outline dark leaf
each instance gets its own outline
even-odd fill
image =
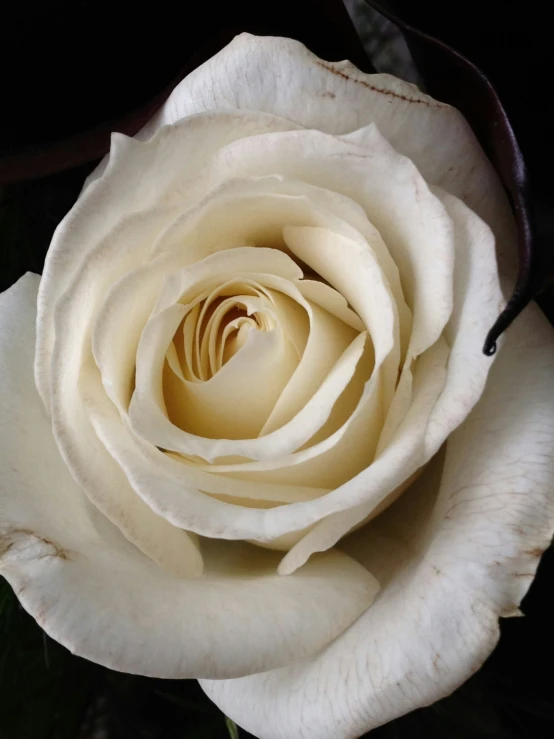
[[[484,73],[469,60],[442,41],[432,37],[409,24],[389,9],[389,5],[378,0],[364,0],[372,7],[398,26],[404,34],[426,87],[433,96],[456,107],[464,114],[496,169],[511,201],[517,223],[519,240],[519,272],[512,296],[507,305],[488,334],[484,348],[485,354],[493,354],[496,349],[496,340],[531,300],[552,282],[553,276],[546,268],[547,262],[546,253],[538,253],[534,231],[529,182],[526,165],[507,114],[495,90]]]

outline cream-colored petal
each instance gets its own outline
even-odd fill
[[[201,308],[201,303],[199,299],[198,303],[192,305],[187,312],[183,321],[183,326],[182,349],[181,346],[181,338],[176,335],[173,341],[177,341],[177,346],[180,350],[180,363],[184,373],[183,379],[187,379],[190,381],[199,381],[199,369],[197,365],[197,358],[195,350],[195,334],[197,323]]]
[[[450,316],[452,308],[452,276],[454,256],[453,227],[447,212],[411,161],[394,150],[374,126],[369,126],[365,148],[317,131],[296,131],[256,137],[229,145],[220,153],[226,167],[237,176],[266,176],[276,171],[288,179],[297,180],[328,190],[355,201],[363,207],[373,227],[373,234],[367,239],[395,296],[400,311],[402,291],[394,283],[398,280],[396,262],[402,273],[402,283],[408,304],[415,312],[410,340],[412,353],[418,355],[437,340]],[[336,230],[332,225],[321,223],[291,223],[295,225],[321,226]],[[408,320],[409,312],[402,308],[401,324]]]
[[[430,415],[444,385],[448,352],[445,342],[441,341],[420,357],[414,379],[413,400],[409,412],[398,429],[392,442],[384,452],[368,466],[357,473],[352,479],[337,487],[328,495],[310,504],[310,509],[302,504],[271,511],[271,522],[266,523],[266,532],[277,536],[284,532],[282,526],[291,526],[292,518],[305,526],[320,521],[310,533],[306,544],[298,544],[298,553],[304,552],[304,547],[313,546],[321,530],[323,536],[329,525],[333,524],[336,541],[347,531],[340,531],[334,520],[325,518],[328,514],[346,510],[359,506],[357,523],[365,518],[419,468],[428,461],[424,434]],[[286,468],[265,474],[266,480],[273,482],[291,482],[298,477],[297,469],[292,466],[290,473]],[[330,457],[329,452],[321,458],[320,465],[327,466]],[[358,411],[354,417],[363,421],[367,415]],[[288,561],[293,561],[297,553],[291,553]],[[352,440],[353,445],[360,435],[356,434]],[[298,472],[303,468],[299,464]],[[329,468],[328,475],[333,474]],[[245,475],[250,478],[255,475]]]
[[[208,288],[212,289],[225,282],[231,276],[249,275],[260,270],[295,278],[299,278],[303,274],[292,260],[280,251],[268,249],[239,248],[219,251],[197,262],[191,262],[196,253],[180,248],[174,252],[163,253],[149,263],[130,269],[127,274],[112,286],[101,305],[97,305],[93,338],[93,349],[95,360],[101,371],[105,389],[111,399],[124,412],[130,400],[130,390],[140,335],[148,317],[154,308],[159,312],[172,305],[180,299],[198,302],[209,295],[202,292]]]
[[[50,635],[75,653],[119,671],[169,678],[226,677],[248,674],[314,655],[346,628],[373,601],[379,585],[366,569],[341,552],[330,553],[289,579],[276,575],[277,555],[243,544],[203,541],[206,568],[201,578],[191,579],[162,570],[121,535],[88,501],[73,479],[58,452],[49,421],[35,387],[32,373],[38,276],[28,275],[0,297],[0,367],[2,378],[2,401],[0,405],[0,509],[0,573],[10,581],[22,605]]]
[[[156,245],[156,253],[174,253],[189,262],[201,259],[214,252],[247,244],[281,249],[286,247],[281,236],[285,226],[308,226],[326,228],[366,248],[368,244],[395,301],[399,315],[402,342],[405,350],[411,333],[412,317],[405,300],[397,266],[381,236],[358,201],[360,196],[365,197],[364,207],[371,207],[373,195],[363,195],[369,167],[373,166],[372,153],[335,138],[311,131],[271,136],[257,136],[225,147],[213,156],[194,185],[199,201],[198,206],[175,221]],[[374,137],[381,151],[379,158],[385,170],[390,167],[409,168],[409,174],[417,178],[408,162],[390,149],[375,130]],[[352,174],[359,186],[351,187],[348,169],[355,169]],[[166,306],[175,299],[171,293],[159,307]],[[443,219],[446,215],[431,196],[432,207],[438,208]],[[186,241],[187,249],[184,255],[182,246]],[[341,163],[340,170],[336,165],[337,158]],[[378,219],[380,210],[374,209]]]
[[[365,326],[359,316],[349,307],[346,299],[341,293],[322,282],[308,279],[303,279],[298,285],[299,290],[307,300],[318,305],[348,325],[360,332],[365,330]]]
[[[383,421],[383,395],[381,385],[381,370],[373,371],[373,350],[366,342],[351,381],[337,401],[326,424],[298,450],[288,454],[255,461],[234,460],[230,463],[221,462],[210,466],[210,472],[245,480],[298,485],[338,487],[367,467],[372,462]]]
[[[170,525],[161,517],[156,515],[134,492],[122,471],[107,452],[97,437],[88,418],[83,399],[90,391],[90,383],[100,385],[100,375],[92,357],[91,346],[91,324],[97,304],[102,294],[103,283],[90,278],[90,270],[84,269],[74,280],[56,307],[55,330],[51,372],[51,411],[54,434],[61,454],[76,480],[90,499],[111,522],[118,526],[125,536],[161,566],[180,573],[197,574],[201,571],[202,560],[194,538]],[[119,238],[126,242],[124,230],[113,235],[114,242]],[[94,270],[93,261],[86,261],[86,265]]]
[[[357,489],[363,491],[363,500],[359,501],[362,505],[353,505],[321,520],[293,547],[280,564],[280,573],[287,574],[302,566],[314,552],[326,550],[335,544],[349,531],[376,511],[385,508],[387,496],[392,503],[396,498],[398,489],[430,459],[425,443],[425,432],[434,406],[445,382],[445,366],[448,354],[444,342],[439,342],[433,349],[421,356],[414,374],[412,405],[393,436],[387,449],[365,470],[334,492],[345,496]]]
[[[202,383],[174,383],[169,374],[166,386],[166,404],[170,420],[188,434],[217,440],[252,439],[258,436],[280,395],[296,368],[298,360],[294,347],[285,337],[281,328],[263,332],[252,327],[248,330],[242,346],[214,376]],[[138,416],[131,409],[131,416],[136,429]],[[148,416],[141,421],[148,429]],[[209,441],[202,445],[209,449]]]
[[[263,437],[264,447],[264,456],[270,459],[274,456],[298,447],[307,439],[311,438],[314,430],[322,427],[329,416],[330,408],[354,376],[356,368],[362,357],[366,340],[366,334],[360,334],[344,352],[319,388],[296,416],[285,426]],[[131,415],[133,426],[142,436],[158,446],[178,452],[184,440],[182,432],[175,429],[170,434],[170,428],[160,415],[150,405],[150,426],[145,419],[143,428],[132,406]],[[186,436],[187,449],[205,458],[210,456],[210,443]],[[218,439],[216,444],[212,443],[214,457],[222,457],[225,446],[231,453],[244,447],[244,452],[249,451],[244,443],[240,447],[224,444],[222,439]],[[260,493],[255,497],[263,497],[264,479],[259,479],[256,484],[261,485]],[[211,465],[204,470],[222,471],[222,467]],[[224,493],[225,485],[220,483],[218,492]],[[235,466],[228,466],[226,470],[233,470]],[[202,484],[198,483],[201,489],[207,489]],[[174,392],[179,393],[178,385]],[[222,392],[228,387],[227,382]],[[251,449],[255,451],[255,447],[250,445]],[[209,396],[206,402],[211,402]],[[236,486],[240,482],[234,481]],[[236,398],[233,403],[236,407]]]
[[[371,175],[366,182],[360,181],[360,193],[357,200],[365,209],[371,222],[377,227],[398,266],[406,299],[413,312],[413,321],[409,350],[410,355],[417,356],[431,346],[439,338],[452,310],[452,292],[455,249],[453,226],[447,211],[433,193],[411,160],[398,154],[373,124],[368,127],[360,153],[366,152],[370,159]],[[352,169],[358,169],[352,161]]]
[[[178,353],[174,341],[170,342],[165,358],[171,371],[182,381],[186,380],[185,379],[182,368]]]
[[[141,238],[143,220],[150,210],[169,207],[169,192],[176,212],[181,212],[197,200],[196,193],[191,192],[192,202],[182,193],[175,199],[175,190],[183,179],[194,182],[198,170],[215,151],[238,138],[265,132],[291,129],[291,123],[267,114],[252,112],[221,111],[191,117],[181,123],[177,135],[172,126],[160,131],[147,146],[120,134],[113,134],[109,161],[103,169],[102,175],[85,187],[76,204],[57,228],[48,252],[39,289],[35,367],[36,382],[45,405],[49,408],[50,362],[54,337],[53,313],[56,303],[89,256],[113,230],[124,227],[130,216],[137,214],[136,235]],[[117,275],[117,264],[108,259],[97,259],[95,267],[100,274]],[[134,254],[135,265],[143,258],[138,249]]]
[[[271,283],[275,286],[268,289],[266,293],[272,302],[278,321],[293,345],[299,360],[302,356],[308,340],[310,329],[310,301],[301,299],[305,298],[303,288],[305,280],[294,280],[294,290],[286,294],[277,288],[283,287],[284,283],[280,282]],[[363,331],[363,324],[359,330]]]
[[[220,52],[188,76],[177,86],[164,105],[139,134],[142,139],[148,138],[162,126],[174,123],[194,113],[222,109],[266,111],[290,120],[295,126],[319,130],[333,134],[348,134],[351,141],[363,140],[365,133],[356,131],[374,122],[395,149],[413,161],[428,182],[441,187],[464,201],[490,225],[499,241],[503,254],[516,258],[516,233],[506,196],[495,172],[467,122],[456,109],[432,99],[414,85],[387,74],[364,74],[347,61],[329,62],[320,59],[295,40],[241,34]],[[260,76],[259,69],[272,71]]]
[[[295,345],[305,344],[306,350],[299,366],[304,395],[290,399],[286,407],[291,417],[274,431],[262,430],[259,439],[245,442],[235,435],[230,439],[217,420],[216,411],[224,400],[229,408],[229,423],[235,423],[237,398],[229,395],[227,377],[238,365],[229,363],[229,368],[213,378],[204,388],[190,384],[182,395],[182,402],[178,401],[177,385],[172,385],[180,410],[176,408],[173,420],[182,428],[177,429],[160,410],[162,403],[152,405],[152,395],[137,393],[133,399],[131,416],[133,425],[139,435],[160,447],[213,460],[220,456],[240,456],[263,459],[290,453],[309,440],[327,420],[337,399],[346,387],[360,358],[363,342],[358,341],[348,349],[356,335],[355,330],[316,305],[312,308],[298,289],[303,283],[298,281],[301,272],[287,255],[279,251],[260,248],[239,247],[214,254],[172,276],[167,282],[155,310],[160,310],[178,300],[186,301],[196,294],[196,301],[201,300],[208,292],[198,293],[199,286],[209,289],[230,274],[249,276],[266,289],[282,322],[282,331],[291,331]],[[102,371],[109,377],[119,374],[121,368],[113,365],[110,349],[114,339],[123,329],[123,319],[136,299],[132,280],[128,279],[116,287],[109,298],[110,310],[102,312],[101,319],[108,321],[105,325],[99,320],[95,330],[95,357]],[[211,403],[203,422],[217,424],[211,432],[209,427],[193,429],[185,423],[187,396],[194,404],[199,418],[201,406],[197,403]],[[312,329],[306,347],[306,339],[302,341],[298,316],[289,306],[292,298],[311,316]],[[167,345],[152,345],[146,366],[152,367],[153,357],[163,358]],[[274,367],[284,377],[294,361],[294,357],[288,349],[288,360],[277,363]],[[123,384],[127,387],[132,374],[132,360],[135,350],[133,346],[126,355],[131,358]],[[383,299],[388,301],[383,310],[392,314],[391,296],[385,295]],[[267,390],[277,391],[281,385],[273,381]],[[388,328],[385,321],[380,330],[384,337]],[[247,393],[249,383],[242,378],[241,383]],[[220,388],[219,396],[212,395],[211,388]],[[266,269],[265,275],[248,270]],[[352,322],[351,311],[346,310],[346,317]],[[289,276],[289,280],[278,278],[279,274]],[[272,399],[267,405],[273,408],[275,404]],[[328,340],[333,334],[335,338],[334,344]],[[176,317],[172,327],[181,319]],[[192,392],[199,400],[193,401]]]
[[[258,246],[281,240],[282,227],[290,222],[318,226],[327,226],[360,244],[361,249],[365,243],[364,234],[369,237],[390,285],[398,284],[393,293],[402,318],[407,312],[394,267],[380,238],[361,211],[351,200],[321,189],[272,177],[258,178],[232,181],[214,190],[201,203],[175,222],[157,242],[155,249],[159,255],[152,263],[130,271],[109,293],[101,310],[93,340],[95,358],[102,371],[104,385],[111,398],[123,410],[128,403],[134,358],[140,330],[157,296],[159,310],[182,298],[187,285],[193,288],[202,277],[195,267],[190,275],[190,267],[181,272],[180,268],[215,251],[212,262],[208,261],[203,269],[207,280],[218,262],[220,272],[239,268],[229,249],[249,242]],[[291,278],[302,273],[286,256],[274,249],[261,249],[258,257],[248,257],[246,269],[252,269],[256,259],[265,262],[258,267]],[[165,277],[177,272],[161,293],[161,286]],[[222,176],[218,158],[210,169]],[[231,156],[233,167],[242,166],[240,157],[237,161]],[[401,321],[401,330],[408,328],[406,320]],[[340,216],[346,216],[356,227],[352,226]],[[133,317],[132,326],[128,326],[128,315]],[[135,286],[140,283],[140,292]]]
[[[166,281],[160,294],[155,310],[158,312],[178,302],[189,304],[196,298],[204,295],[204,290],[213,290],[221,285],[237,283],[246,280],[259,273],[271,275],[295,282],[302,278],[302,271],[289,256],[277,249],[265,248],[260,245],[244,246],[239,242],[233,245],[230,238],[230,243],[200,259],[185,266],[179,265],[178,257],[173,263],[183,267],[174,273],[168,272]],[[235,208],[249,205],[240,198],[231,198]],[[205,216],[215,217],[221,215],[217,210],[214,214],[208,208]],[[166,267],[171,263],[160,262]]]
[[[451,318],[445,329],[445,336],[451,347],[444,390],[433,412],[427,432],[427,446],[433,454],[451,432],[462,422],[479,399],[484,389],[492,363],[491,358],[483,355],[482,348],[486,335],[499,313],[504,300],[500,287],[494,237],[489,227],[459,200],[439,190],[438,195],[451,216],[455,229],[456,257],[454,275],[454,304]]]
[[[310,333],[302,356],[294,372],[280,394],[259,434],[261,437],[291,422],[314,396],[343,355],[359,335],[355,330],[315,304],[310,306]],[[329,403],[329,412],[333,404]]]
[[[479,668],[499,640],[498,617],[519,614],[518,607],[534,575],[542,551],[549,545],[554,528],[554,391],[551,378],[554,370],[554,336],[544,317],[533,306],[511,327],[479,405],[448,441],[444,471],[440,460],[389,510],[355,535],[357,542],[345,548],[376,573],[384,586],[377,601],[360,619],[318,657],[284,669],[230,681],[201,681],[202,687],[221,709],[241,726],[262,739],[328,739],[329,735],[352,739],[399,716],[449,694]]]
[[[309,265],[326,280],[347,300],[369,331],[374,348],[376,369],[384,364],[384,401],[387,405],[394,391],[400,358],[400,344],[397,309],[388,284],[379,263],[369,245],[361,245],[342,235],[326,229],[308,227],[286,226],[283,233],[287,245],[297,257]]]
[[[244,345],[253,331],[272,332],[279,327],[270,301],[262,296],[257,296],[238,294],[238,295],[224,299],[213,311],[205,326],[202,342],[202,351],[206,351],[208,355],[208,379],[216,374]],[[235,312],[243,314],[226,325],[226,320]],[[227,327],[235,328],[234,335],[224,331]],[[292,353],[297,358],[296,352]]]
[[[319,495],[329,490],[317,490],[314,486],[289,484],[285,481],[275,484],[265,480],[248,480],[234,479],[229,475],[212,474],[208,471],[217,467],[209,466],[204,470],[195,464],[179,462],[134,435],[131,429],[122,429],[118,413],[101,391],[87,397],[87,407],[96,430],[106,447],[123,468],[137,493],[158,513],[174,524],[216,538],[252,540],[269,543],[286,533],[303,529],[303,522],[295,516],[300,506],[292,501],[313,501],[301,514],[309,517],[314,511],[311,506],[320,503]],[[274,511],[241,507],[226,504],[224,499],[231,495],[241,498],[241,490],[252,499],[279,500],[283,494],[285,502],[290,502],[289,515],[281,533],[267,532]],[[354,438],[362,452],[368,435],[357,434]],[[200,490],[205,490],[219,496],[223,493],[223,499],[207,498]],[[371,414],[361,414],[360,419],[372,425]],[[328,474],[324,482],[332,481]],[[296,489],[300,494],[295,499]]]
[[[413,381],[413,373],[412,369],[414,362],[406,362],[403,367],[396,388],[394,396],[384,418],[384,422],[380,432],[379,441],[376,450],[376,456],[380,456],[385,449],[389,446],[400,424],[408,412],[412,401]]]

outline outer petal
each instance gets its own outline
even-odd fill
[[[492,361],[482,353],[482,339],[500,309],[502,298],[494,249],[494,237],[489,228],[459,200],[442,192],[441,197],[455,225],[456,251],[456,268],[454,274],[454,310],[445,332],[451,347],[447,368],[445,385],[432,411],[423,435],[423,458],[419,461],[425,464],[444,442],[452,431],[463,421],[482,395]],[[288,561],[304,562],[311,551],[321,551],[333,545],[355,526],[380,512],[386,506],[386,500],[378,503],[370,499],[368,504],[348,509],[322,520],[296,549],[303,551],[303,556],[298,560],[292,551]],[[405,366],[398,387],[394,411],[407,412],[411,402],[412,372]],[[389,413],[379,445],[377,456],[394,440],[394,433],[402,419],[402,415]],[[396,499],[403,488],[398,487],[391,497],[390,502]],[[285,572],[289,565],[284,560],[279,569]]]
[[[487,332],[500,311],[503,301],[495,252],[495,240],[490,228],[459,200],[445,193],[438,193],[453,221],[455,228],[456,256],[454,276],[454,306],[452,315],[445,331],[445,336],[451,348],[444,390],[434,410],[427,432],[426,447],[433,454],[452,431],[463,421],[482,395],[491,365],[491,360],[482,353],[482,345]]]
[[[0,297],[0,368],[2,379],[2,401],[0,405],[0,500],[3,520],[0,525],[0,570],[13,586],[22,604],[51,636],[76,653],[117,670],[166,677],[230,677],[267,669],[313,655],[342,631],[370,604],[378,588],[376,581],[361,565],[342,553],[330,553],[292,579],[276,575],[276,555],[245,545],[204,541],[205,575],[195,580],[175,576],[157,566],[132,545],[93,507],[73,480],[58,453],[49,422],[33,382],[32,370],[38,277],[29,275]]]
[[[346,546],[386,583],[377,601],[351,628],[314,660],[288,668],[231,681],[200,681],[209,696],[234,720],[261,739],[330,739],[353,739],[368,730],[448,694],[480,667],[498,640],[498,617],[518,614],[518,606],[533,577],[541,552],[548,546],[554,526],[554,390],[554,340],[550,326],[536,308],[530,308],[509,331],[507,342],[492,371],[483,399],[461,427],[449,438],[442,476],[440,458],[394,506],[356,535],[357,545]]]
[[[99,167],[102,174],[89,180],[75,205],[57,228],[48,252],[38,295],[37,349],[35,359],[35,376],[40,395],[47,409],[49,405],[50,360],[54,336],[53,314],[56,303],[95,248],[132,215],[146,212],[167,205],[166,196],[175,186],[176,181],[193,180],[197,170],[218,148],[238,139],[265,132],[291,129],[291,124],[264,113],[227,111],[210,115],[192,117],[181,124],[181,135],[176,136],[171,128],[161,131],[147,147],[121,134],[113,134],[109,161],[105,160]],[[96,266],[97,270],[116,279],[111,262],[103,259]],[[175,204],[181,211],[192,205],[181,193]],[[145,257],[139,250],[134,256],[135,266]]]
[[[456,109],[438,102],[420,91],[416,86],[386,74],[369,75],[361,72],[349,62],[326,62],[318,58],[297,41],[281,38],[259,37],[242,34],[180,83],[160,110],[138,136],[144,139],[150,137],[158,128],[195,113],[220,109],[256,110],[271,113],[293,121],[299,127],[313,128],[335,134],[348,134],[374,121],[396,150],[412,159],[427,181],[440,186],[463,200],[491,226],[499,238],[513,246],[515,232],[507,201],[497,176],[464,118]]]
[[[55,338],[51,361],[52,375],[51,398],[52,424],[56,439],[65,461],[72,470],[74,477],[86,492],[89,498],[111,522],[116,524],[129,540],[160,565],[176,573],[191,575],[201,573],[202,563],[194,538],[170,525],[157,515],[135,494],[121,470],[101,445],[86,416],[80,385],[89,377],[99,378],[99,373],[92,359],[90,320],[109,281],[105,274],[103,280],[91,279],[90,270],[94,271],[94,257],[84,261],[87,268],[74,278],[71,287],[57,303],[55,311]],[[112,268],[117,269],[129,256],[127,224],[101,247],[112,248]],[[146,218],[142,235],[147,243],[151,228],[156,232],[157,219]],[[81,300],[71,299],[75,292]],[[107,254],[99,252],[104,259]]]

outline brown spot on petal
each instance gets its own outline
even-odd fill
[[[529,550],[525,550],[524,553],[532,557],[539,558],[541,557],[545,550],[545,549],[541,547],[537,547]]]
[[[348,81],[350,81],[379,93],[408,102],[419,104],[429,107],[446,108],[450,106],[434,101],[424,100],[410,97],[406,95],[377,87],[364,80],[354,79],[344,72],[323,61],[319,60],[315,63],[335,75]]]
[[[21,528],[11,530],[0,537],[0,558],[4,557],[15,545],[18,539],[25,537],[30,537],[42,543],[53,550],[40,556],[51,556],[66,560],[69,559],[69,552],[49,539],[38,535],[29,529]]]

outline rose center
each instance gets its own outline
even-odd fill
[[[246,343],[252,331],[272,331],[276,326],[275,320],[268,309],[269,305],[266,297],[252,290],[252,294],[219,296],[199,302],[184,318],[174,337],[174,342],[183,376],[189,381],[204,382],[210,380]]]

